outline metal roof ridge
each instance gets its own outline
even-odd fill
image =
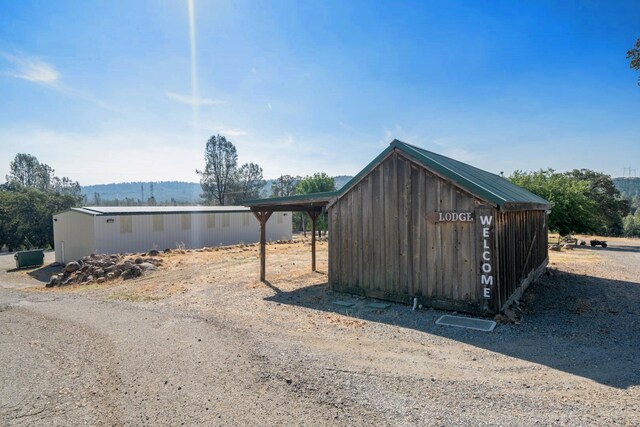
[[[103,213],[105,212],[100,210],[94,209],[93,208],[95,207],[90,207],[82,206],[78,208],[72,208],[75,209],[80,209],[88,211],[97,213],[98,214]]]
[[[406,150],[408,149],[415,152],[419,155],[427,158],[441,167],[462,179],[464,181],[482,188],[482,190],[493,195],[500,200],[507,202],[508,200],[504,197],[468,178],[451,168],[443,164],[437,160],[424,154],[423,152],[440,156],[461,164],[478,170],[485,173],[491,173],[463,162],[435,153],[429,151],[403,142],[398,140],[393,140],[398,142],[398,148],[402,147]],[[477,180],[485,184],[482,180]]]
[[[104,210],[97,207],[86,207],[84,206],[70,209],[80,212],[96,215],[106,215],[125,214],[129,213],[134,214],[153,214],[164,213],[168,214],[179,213],[195,213],[218,212],[236,212],[249,210],[246,206],[241,205],[225,206],[198,206],[195,205],[191,206],[106,206]]]

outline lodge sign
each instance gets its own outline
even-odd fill
[[[441,211],[435,211],[427,214],[426,217],[430,222],[474,222],[474,213],[472,212]]]

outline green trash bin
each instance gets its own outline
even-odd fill
[[[44,253],[42,249],[36,249],[38,250],[21,251],[14,254],[14,258],[16,261],[16,268],[21,268],[38,266],[43,265],[44,261]]]

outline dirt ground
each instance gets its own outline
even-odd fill
[[[162,269],[135,280],[98,285],[45,288],[42,282],[51,270],[7,271],[11,260],[0,255],[0,424],[10,426],[135,425],[640,425],[640,240],[609,239],[609,248],[578,247],[572,251],[550,252],[550,273],[531,286],[524,299],[525,317],[520,325],[500,325],[491,333],[437,326],[434,321],[445,312],[394,304],[383,310],[368,307],[372,301],[330,291],[326,283],[327,243],[318,243],[318,273],[311,273],[309,241],[267,246],[267,283],[259,282],[258,246],[233,247],[216,251],[165,254]],[[350,308],[335,304],[335,300],[354,302]]]

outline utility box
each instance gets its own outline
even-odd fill
[[[21,268],[38,266],[43,265],[44,261],[44,253],[42,249],[33,250],[17,252],[14,256],[14,258],[16,261],[16,268]]]

